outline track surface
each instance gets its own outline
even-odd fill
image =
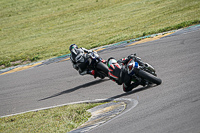
[[[138,87],[130,93],[124,93],[121,86],[119,86],[113,82],[106,79],[104,80],[94,79],[90,76],[81,76],[73,69],[70,61],[49,64],[38,67],[0,76],[0,116],[27,111],[29,110],[77,101],[90,100],[106,98],[128,98],[137,99],[139,103],[136,107],[125,114],[105,124],[90,131],[93,133],[123,133],[133,132],[146,133],[163,133],[167,132],[184,133],[200,133],[200,30],[196,31],[168,37],[163,38],[158,40],[132,46],[105,51],[100,53],[100,56],[106,59],[113,56],[119,59],[122,57],[126,57],[128,54],[135,53],[145,61],[149,63],[155,67],[158,75],[163,81],[162,85],[149,88]]]

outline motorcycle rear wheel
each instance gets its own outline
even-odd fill
[[[103,64],[105,63],[99,62],[98,61],[97,67],[96,65],[97,69],[98,69],[103,72],[104,72],[107,77],[108,75],[108,70],[109,72],[107,65]]]

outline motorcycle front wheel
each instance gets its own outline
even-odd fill
[[[137,71],[137,75],[142,78],[147,80],[148,81],[149,81],[155,84],[160,85],[162,82],[163,81],[159,78],[147,72],[140,69]]]

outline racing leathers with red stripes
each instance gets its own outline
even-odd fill
[[[131,55],[126,58],[123,58],[117,61],[117,63],[111,64],[109,68],[109,72],[108,74],[110,78],[120,85],[124,84],[123,85],[123,90],[126,92],[130,91],[134,88],[138,86],[140,84],[139,82],[135,82],[131,83],[131,81],[132,77],[130,76],[125,68],[128,63],[133,59]]]

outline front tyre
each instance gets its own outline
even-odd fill
[[[163,81],[159,78],[158,78],[155,76],[147,72],[140,69],[137,71],[137,75],[142,78],[147,80],[158,85],[160,85],[162,82]]]

